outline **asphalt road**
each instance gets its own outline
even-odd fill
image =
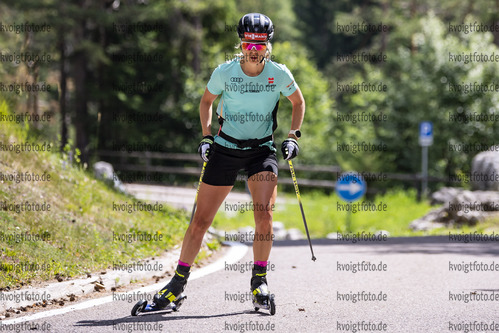
[[[353,243],[339,240],[314,240],[314,251],[318,261],[312,262],[308,244],[303,241],[275,241],[270,263],[274,265],[268,275],[270,291],[275,294],[277,309],[276,316],[270,316],[267,311],[254,312],[248,296],[250,272],[243,264],[252,260],[251,248],[237,266],[233,265],[204,277],[189,282],[186,291],[188,298],[179,312],[143,314],[138,317],[129,316],[133,303],[117,301],[87,309],[29,322],[39,325],[38,333],[50,325],[50,332],[247,332],[463,332],[496,332],[499,328],[499,271],[479,271],[465,272],[455,270],[470,268],[462,264],[473,263],[474,270],[492,264],[499,266],[499,242],[479,242],[471,243],[453,242],[447,237],[390,238],[386,241]],[[367,271],[374,266],[382,271]],[[492,323],[498,326],[491,329]]]

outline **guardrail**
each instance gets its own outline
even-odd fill
[[[95,152],[100,159],[108,162],[112,164],[116,171],[127,172],[161,173],[166,174],[182,175],[199,177],[202,161],[198,154],[174,153],[150,152],[146,151],[142,152],[129,152],[105,151],[104,150]],[[306,172],[315,174],[320,173],[330,174],[324,179],[311,179],[299,178],[299,185],[305,187],[330,189],[334,189],[336,185],[335,179],[340,175],[342,170],[339,166],[330,165],[301,165],[297,162],[294,167],[297,172]],[[423,179],[422,174],[409,174],[383,173],[385,180],[395,180],[412,183],[419,192],[420,188],[419,185]],[[436,177],[428,176],[427,181],[432,182],[459,183],[459,181],[453,181],[446,179]],[[195,166],[170,166],[164,165],[168,162],[186,162]],[[289,185],[293,184],[290,177],[279,177],[279,183]],[[288,164],[279,164],[279,170],[288,170]],[[368,193],[373,193],[380,192],[376,188],[368,188]],[[161,165],[156,165],[159,163],[153,163],[154,160],[161,161]]]

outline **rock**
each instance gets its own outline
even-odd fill
[[[444,226],[444,221],[443,217],[446,217],[447,215],[445,208],[439,208],[434,210],[433,210],[421,218],[415,220],[410,223],[409,228],[414,231],[426,231],[438,228]]]
[[[274,221],[273,224],[273,228],[274,240],[285,240],[287,235],[287,231],[285,230],[285,226],[283,222],[278,221]]]
[[[390,233],[388,231],[384,230],[380,230],[376,232],[375,235],[377,236],[382,235],[380,236],[385,236],[385,234],[388,238],[390,235]]]
[[[288,229],[286,237],[287,240],[299,240],[304,239],[304,235],[303,234],[299,229],[295,228],[290,228],[292,229]]]
[[[445,187],[431,194],[431,205],[437,205],[444,204],[449,202],[459,193],[461,189],[456,188]]]
[[[105,286],[100,283],[96,282],[94,287],[95,291],[101,292],[99,291],[104,290],[105,290]]]
[[[278,231],[285,230],[285,227],[283,222],[278,221],[274,221],[273,224],[273,229],[274,233]]]
[[[499,216],[499,192],[491,191],[470,191],[462,189],[452,188],[444,188],[432,195],[434,202],[442,204],[442,207],[433,210],[421,218],[411,222],[410,229],[417,231],[425,231],[440,227],[449,227],[455,224],[460,225],[474,225],[484,220],[494,216]]]
[[[338,239],[338,233],[336,232],[332,232],[334,233],[330,233],[326,235],[326,238],[329,239]]]
[[[246,227],[242,227],[238,229],[238,233],[243,234],[252,234],[250,233],[254,234],[254,228],[250,226],[244,226]]]
[[[115,173],[113,167],[110,163],[102,161],[98,161],[93,165],[94,173],[95,177],[102,180],[110,186],[114,187],[117,190],[123,193],[126,193],[125,187],[121,181]]]
[[[494,148],[480,153],[475,156],[472,161],[471,177],[471,186],[473,190],[492,191],[499,191],[499,146],[495,146]]]
[[[287,235],[288,234],[286,230],[282,229],[280,230],[274,230],[274,240],[285,240]]]
[[[208,230],[208,233],[215,236],[215,237],[222,238],[220,239],[225,240],[225,232],[223,231],[219,231],[214,228],[211,225]]]
[[[253,242],[255,235],[255,231],[253,227],[247,226],[246,227],[242,227],[238,229],[236,236],[236,239],[237,241],[242,243],[247,242]]]
[[[499,192],[487,191],[472,191],[462,190],[449,202],[447,211],[450,219],[459,224],[464,224],[473,225],[481,221],[494,214],[494,211],[499,211]]]

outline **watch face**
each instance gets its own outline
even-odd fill
[[[301,131],[300,130],[296,130],[295,133],[296,137],[299,138],[301,137]]]

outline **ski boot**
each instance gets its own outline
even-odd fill
[[[131,312],[132,316],[137,316],[139,313],[154,312],[165,310],[169,310],[178,311],[187,296],[183,294],[189,275],[190,267],[178,265],[174,276],[167,285],[154,295],[152,304],[148,304],[146,300],[142,300],[136,303]]]
[[[253,296],[253,304],[255,311],[259,311],[259,309],[264,309],[269,310],[270,314],[274,315],[276,310],[274,298],[274,295],[269,293],[267,284],[266,275],[266,267],[254,265],[252,272],[251,285],[251,289]]]

